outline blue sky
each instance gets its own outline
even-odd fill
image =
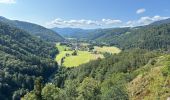
[[[87,28],[104,28],[117,27],[132,26],[145,25],[150,23],[154,21],[165,19],[169,17],[170,17],[170,0],[0,0],[0,16],[3,16],[10,19],[14,19],[25,21],[27,21],[45,26],[46,27],[66,27]]]

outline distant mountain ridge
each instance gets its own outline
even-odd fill
[[[0,18],[0,22],[2,22],[14,27],[17,27],[18,28],[26,31],[33,35],[38,37],[44,40],[51,42],[57,42],[62,41],[65,39],[57,33],[51,30],[39,25],[27,22],[15,20],[10,20],[6,18],[1,16]]]
[[[66,38],[86,38],[89,32],[94,31],[92,30],[77,28],[68,28],[70,27],[66,28],[60,28],[56,27],[51,29],[58,33],[62,36]]]
[[[151,25],[157,25],[166,24],[170,23],[170,18],[167,19],[158,21],[157,21],[150,24]]]
[[[88,29],[72,28],[58,28],[56,27],[51,29],[55,31],[58,33],[62,36],[66,38],[75,38],[80,39],[84,38],[82,39],[93,40],[100,40],[104,38],[106,39],[110,38],[110,36],[123,34],[124,33],[128,31],[129,30],[128,26],[127,28],[115,28],[99,29]]]

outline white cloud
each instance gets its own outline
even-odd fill
[[[151,23],[157,21],[169,18],[167,17],[162,17],[157,15],[152,17],[145,16],[147,17],[142,17],[138,20],[138,24],[142,25],[146,25]]]
[[[79,26],[92,25],[97,25],[97,22],[90,20],[83,20],[85,19],[79,20],[72,20],[74,19],[70,20],[64,20],[60,18],[58,18],[54,20],[49,23],[46,24],[50,25],[63,26],[76,26],[74,27]]]
[[[50,28],[53,27],[65,27],[80,28],[106,28],[121,27],[131,27],[140,26],[147,25],[156,21],[163,20],[168,18],[170,17],[165,17],[157,15],[151,17],[149,16],[142,17],[136,20],[130,20],[126,22],[120,21],[122,20],[114,19],[109,19],[93,20],[87,20],[83,19],[79,20],[72,19],[70,20],[66,20],[59,18],[56,19],[50,22],[46,23],[46,26]]]
[[[11,4],[16,3],[16,0],[0,0],[0,3],[7,4]]]
[[[115,24],[122,23],[122,21],[121,20],[117,20],[107,19],[102,19],[102,22],[105,24],[109,24],[107,25],[111,24]]]
[[[80,28],[87,27],[85,28],[90,27],[88,28],[93,27],[100,27],[98,26],[103,27],[108,26],[112,26],[112,27],[117,25],[123,22],[120,20],[109,19],[95,20],[87,20],[83,19],[79,20],[72,19],[70,20],[66,20],[59,18],[56,19],[46,24],[47,27],[74,27],[78,28],[76,27]]]
[[[135,23],[135,21],[129,21],[127,22],[126,22],[124,26],[129,27],[134,27]]]
[[[141,14],[145,12],[147,10],[145,8],[140,8],[142,9],[138,9],[136,12],[137,14]]]
[[[163,20],[168,18],[170,17],[164,17],[157,15],[156,16],[150,17],[149,16],[141,17],[140,19],[136,20],[129,21],[125,23],[125,26],[134,27],[134,26],[138,26],[147,25],[153,23],[153,22]]]

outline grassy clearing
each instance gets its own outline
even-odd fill
[[[100,53],[107,53],[105,52],[115,54],[116,53],[120,53],[122,51],[118,48],[113,46],[111,47],[104,46],[102,47],[95,46],[94,49],[94,51],[96,51]]]
[[[65,61],[64,59],[64,64],[63,65],[67,67],[79,66],[79,65],[89,62],[91,60],[96,60],[98,58],[104,58],[104,56],[100,54],[93,54],[89,52],[85,51],[78,51],[78,55],[76,56],[72,56],[66,57]]]
[[[58,48],[59,52],[66,51],[64,50],[69,50],[70,48],[64,45],[61,46],[60,43],[57,43],[56,46]]]
[[[71,55],[73,51],[63,51],[61,52],[57,55],[55,60],[56,60],[59,65],[61,65],[61,58],[62,60],[63,56],[64,58],[67,53]]]
[[[64,45],[60,45],[58,42],[56,45],[57,49],[58,48],[59,52],[58,56],[57,54],[55,61],[56,60],[60,66],[61,64],[61,60],[64,56],[65,57],[64,61],[63,66],[68,67],[75,67],[85,63],[87,63],[92,60],[95,60],[99,58],[104,58],[103,54],[101,54],[106,52],[111,53],[119,53],[121,50],[115,47],[105,47],[107,46],[102,47],[98,47],[96,46],[94,50],[98,52],[97,54],[91,53],[93,52],[83,51],[79,51],[78,49],[77,54],[78,55],[74,56],[71,54],[75,51],[69,49],[71,48]],[[90,45],[85,43],[83,44],[81,45]],[[69,54],[69,56],[66,56],[66,54]]]

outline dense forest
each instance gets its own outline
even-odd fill
[[[32,36],[26,32],[22,30],[15,28],[3,23],[0,23],[0,99],[2,100],[6,100],[10,99],[17,100],[22,96],[28,91],[33,89],[34,85],[34,80],[39,77],[40,77],[44,78],[43,82],[47,81],[49,76],[57,69],[57,65],[55,61],[53,61],[54,56],[58,53],[54,46],[37,38]]]
[[[170,24],[163,24],[159,25],[153,25],[141,27],[139,29],[137,28],[127,34],[124,35],[119,38],[117,38],[117,41],[118,45],[124,49],[134,48],[138,48],[151,50],[162,49],[167,50],[169,49],[170,41]]]
[[[46,84],[42,89],[37,88],[43,85],[41,84],[35,84],[35,87],[33,91],[24,96],[23,100],[30,100],[40,98],[44,100],[76,100],[74,99],[83,100],[106,100],[110,99],[115,100],[128,100],[129,96],[127,91],[126,84],[127,83],[133,80],[139,73],[135,73],[136,70],[140,68],[149,63],[150,64],[154,65],[155,61],[155,60],[152,59],[160,55],[160,53],[156,52],[150,52],[146,50],[134,49],[135,50],[125,51],[116,55],[107,55],[106,59],[99,59],[75,68],[69,68],[61,67],[50,83]],[[37,91],[39,91],[39,94],[37,94]]]

